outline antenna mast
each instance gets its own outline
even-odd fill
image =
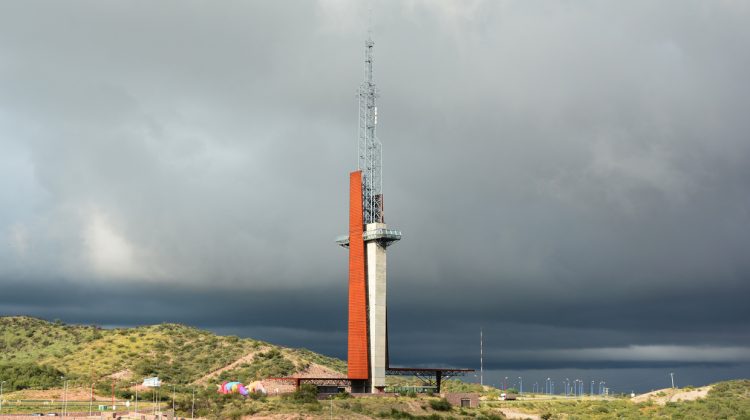
[[[376,99],[379,95],[374,82],[373,69],[373,53],[374,43],[370,29],[368,29],[368,38],[365,42],[364,79],[358,90],[359,106],[358,149],[358,169],[362,171],[363,213],[364,224],[375,223],[383,223],[382,174],[382,145],[376,136],[377,116],[377,106]]]

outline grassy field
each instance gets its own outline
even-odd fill
[[[641,402],[632,402],[630,398],[622,398],[544,399],[539,401],[529,400],[486,402],[485,406],[496,409],[508,409],[544,419],[562,419],[575,420],[598,419],[730,419],[750,419],[750,380],[738,380],[717,383],[712,386],[706,397],[690,401],[672,401],[664,403],[656,400],[648,400]]]

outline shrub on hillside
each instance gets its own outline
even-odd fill
[[[284,399],[299,404],[319,404],[317,398],[317,386],[310,384],[302,384],[299,389],[292,393],[284,395]]]
[[[32,388],[37,389],[46,389],[61,385],[60,377],[64,375],[62,372],[52,367],[44,365],[39,365],[32,363],[10,363],[6,364],[0,364],[0,378],[5,381],[4,390],[19,390]]]
[[[450,411],[452,407],[452,405],[444,398],[437,400],[432,400],[430,401],[430,405],[433,410],[440,411]]]

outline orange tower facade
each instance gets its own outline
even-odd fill
[[[348,378],[365,380],[369,379],[369,357],[368,334],[367,299],[366,267],[365,246],[363,236],[364,227],[363,222],[362,177],[361,170],[350,173],[349,245],[349,277],[348,281],[349,289],[348,311],[349,315],[348,324]]]

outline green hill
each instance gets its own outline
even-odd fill
[[[71,379],[94,380],[109,376],[119,380],[134,380],[156,374],[169,383],[186,384],[215,377],[223,379],[228,378],[250,381],[267,376],[282,376],[305,370],[314,365],[337,372],[345,372],[345,362],[302,349],[291,349],[252,339],[217,335],[210,332],[178,324],[164,324],[131,328],[103,329],[97,326],[67,325],[58,321],[50,322],[30,317],[19,316],[15,317],[0,317],[0,373],[4,372],[3,379],[7,381],[6,390],[34,387],[44,387],[47,382],[38,378],[64,376]]]

